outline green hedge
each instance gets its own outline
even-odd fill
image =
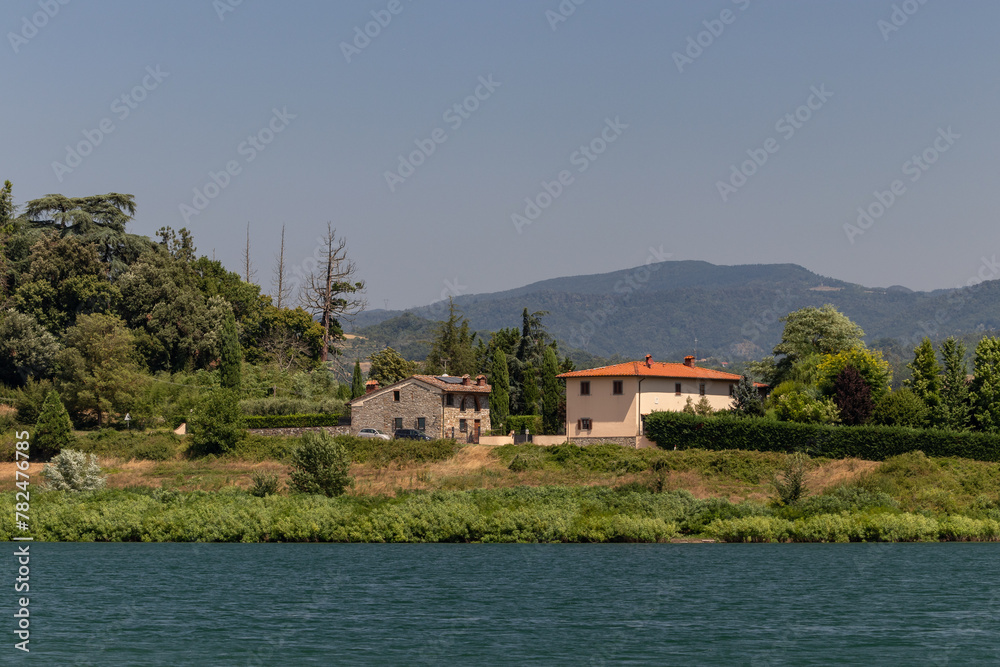
[[[291,415],[263,415],[249,416],[245,417],[247,429],[294,428],[337,426],[341,417],[337,414],[295,414]]]
[[[921,451],[932,457],[958,457],[983,461],[1000,461],[1000,436],[977,433],[881,426],[859,426],[855,427],[803,424],[762,419],[726,417],[701,417],[677,412],[655,412],[645,417],[645,434],[661,448],[722,450],[731,449],[783,452],[803,451],[814,457],[845,458],[852,457],[877,461],[912,451]]]

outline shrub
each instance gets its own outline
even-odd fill
[[[243,414],[239,411],[238,396],[236,391],[225,389],[212,390],[198,408],[189,425],[191,441],[188,451],[195,455],[220,454],[233,451],[246,434]]]
[[[90,454],[88,459],[87,455],[81,452],[70,449],[66,449],[54,457],[50,463],[45,466],[41,474],[47,487],[54,490],[75,492],[99,490],[104,487],[106,479],[102,474],[95,455]]]
[[[706,527],[706,533],[718,540],[725,542],[782,542],[789,538],[793,524],[786,520],[775,517],[763,516],[750,516],[736,519],[717,519]]]
[[[241,400],[240,405],[241,411],[248,416],[323,414],[340,413],[343,409],[343,401],[337,400],[330,400],[320,401],[288,397],[269,397]]]
[[[250,490],[250,494],[257,497],[267,497],[265,496],[276,494],[278,490],[278,475],[267,473],[263,471],[255,471],[250,475],[253,482],[253,486]]]
[[[17,409],[4,404],[0,404],[0,433],[8,431],[16,424]]]
[[[62,450],[72,445],[75,440],[69,415],[57,392],[52,390],[47,395],[37,422],[30,452],[33,459],[42,460],[47,460],[58,454]]]
[[[773,478],[772,483],[777,493],[776,503],[783,506],[792,504],[800,500],[805,494],[806,490],[804,481],[809,459],[806,455],[797,452],[788,457],[787,461],[780,474]]]
[[[508,429],[512,430],[517,434],[523,434],[526,428],[532,435],[541,434],[543,429],[542,417],[539,415],[512,415],[507,417],[507,425]]]
[[[296,491],[311,494],[322,494],[329,497],[342,495],[351,482],[349,472],[350,456],[346,447],[325,431],[307,432],[301,437],[301,443],[292,456],[291,463],[292,469],[290,487]]]
[[[162,461],[169,460],[175,456],[179,439],[171,433],[172,438],[168,437],[146,437],[144,441],[137,445],[132,450],[132,457],[139,460]]]

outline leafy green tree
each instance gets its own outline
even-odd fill
[[[871,423],[879,425],[917,428],[925,425],[929,415],[929,410],[926,404],[909,387],[904,387],[886,394],[876,403],[871,419]]]
[[[837,407],[841,422],[849,426],[861,425],[868,421],[874,408],[871,389],[859,372],[852,365],[846,365],[838,374],[833,382],[834,392],[833,400]]]
[[[524,367],[523,374],[523,414],[530,415],[538,414],[538,404],[540,398],[536,372],[533,364],[529,363]]]
[[[969,399],[969,389],[967,381],[967,368],[965,360],[966,350],[965,344],[953,337],[949,337],[942,344],[941,351],[944,369],[941,385],[942,425],[950,430],[963,431],[968,429],[970,408]]]
[[[924,402],[928,409],[927,413],[928,421],[939,421],[942,409],[940,392],[941,372],[932,343],[926,336],[919,345],[915,348],[913,361],[906,366],[911,370],[911,378],[905,381],[904,385],[912,389],[913,393]]]
[[[888,392],[892,377],[889,365],[883,358],[880,351],[859,347],[853,347],[838,353],[823,356],[816,369],[819,378],[818,387],[826,396],[832,396],[835,392],[835,380],[844,368],[851,366],[860,374],[869,388],[872,400],[877,401]]]
[[[863,347],[864,331],[829,303],[820,308],[806,307],[793,312],[780,319],[785,324],[781,341],[773,350],[775,357],[781,355],[776,364],[774,382],[776,383],[788,378],[792,368],[802,359],[811,355],[834,355],[856,347]]]
[[[16,210],[13,203],[12,192],[12,184],[9,180],[5,180],[2,189],[0,189],[0,228],[6,227],[14,217]]]
[[[37,460],[48,460],[74,444],[75,440],[72,423],[68,413],[61,400],[58,392],[53,390],[48,392],[35,426],[35,431],[30,450],[31,458]]]
[[[191,444],[188,450],[197,455],[220,454],[234,451],[246,435],[245,418],[239,406],[239,396],[234,390],[222,388],[212,389],[198,405],[188,425],[188,430]]]
[[[972,408],[972,418],[979,429],[985,432],[992,433],[1000,432],[1000,339],[987,335],[981,339],[975,350],[974,377],[970,393]]]
[[[353,371],[350,398],[353,399],[364,395],[365,391],[365,384],[360,364],[360,360],[356,360]]]
[[[507,360],[503,350],[498,348],[494,351],[492,371],[490,375],[491,392],[489,401],[490,407],[490,418],[493,429],[505,430],[509,414],[509,380]]]
[[[342,495],[352,481],[349,473],[350,453],[342,443],[324,430],[304,433],[299,445],[294,451],[291,458],[290,487],[295,491],[308,494],[320,494],[330,497]]]
[[[831,424],[839,421],[839,414],[838,409],[832,399],[814,397],[808,391],[792,390],[777,397],[774,403],[774,414],[781,421],[787,421],[803,423]]]
[[[459,376],[467,374],[472,375],[476,373],[475,334],[471,332],[468,320],[464,318],[453,300],[449,297],[449,318],[438,325],[438,331],[426,360],[427,372],[431,374],[446,372],[451,375]]]
[[[408,377],[416,371],[416,364],[405,359],[390,346],[381,351],[370,355],[371,364],[368,372],[369,379],[377,380],[382,387],[395,383]]]
[[[555,351],[551,348],[546,348],[542,368],[542,395],[541,399],[542,407],[543,428],[546,434],[557,434],[561,429],[559,414],[560,396],[561,392],[559,379],[556,377],[559,373],[559,366]]]
[[[221,348],[219,365],[220,377],[220,383],[223,388],[240,391],[242,383],[242,357],[234,314],[230,310],[224,319],[221,334]]]
[[[77,324],[67,331],[65,339],[67,347],[58,356],[62,367],[60,387],[77,414],[89,411],[96,416],[98,425],[103,424],[105,414],[127,412],[134,404],[147,380],[139,371],[133,336],[118,316],[97,314],[89,315],[83,314],[77,317]]]
[[[754,382],[750,376],[746,375],[742,375],[735,389],[731,409],[734,414],[744,417],[759,417],[764,415],[764,411],[763,402]]]
[[[54,336],[44,328],[30,315],[10,309],[0,315],[0,381],[9,386],[22,386],[31,378],[42,378],[49,375],[60,347]]]

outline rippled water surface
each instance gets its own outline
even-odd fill
[[[13,633],[0,653],[0,663],[213,665],[523,663],[548,664],[1000,664],[1000,590],[997,586],[1000,544],[719,545],[715,544],[617,545],[353,545],[31,544],[31,655],[13,650]],[[14,556],[3,558],[10,593],[6,607],[14,611]]]

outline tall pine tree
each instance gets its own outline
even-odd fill
[[[922,400],[928,409],[928,417],[932,424],[941,421],[940,373],[941,369],[937,361],[933,346],[929,338],[925,337],[921,343],[914,349],[914,360],[906,366],[912,371],[912,377],[903,383],[912,389],[913,393]]]
[[[966,349],[965,344],[953,337],[948,337],[941,346],[941,352],[944,369],[941,385],[942,425],[950,430],[961,431],[967,430],[969,425],[969,390],[967,382],[967,366],[965,361]]]
[[[523,414],[528,415],[538,415],[539,391],[536,372],[533,364],[529,363],[523,368],[523,402],[524,400]]]
[[[1000,432],[1000,339],[987,335],[976,345],[974,365],[974,378],[970,394],[973,420],[980,430],[990,433]]]
[[[502,349],[496,349],[493,356],[492,370],[490,376],[491,389],[490,400],[490,417],[492,429],[506,431],[506,424],[509,414],[509,376],[506,356]]]
[[[60,453],[60,451],[71,446],[75,440],[69,415],[61,400],[59,394],[54,390],[50,390],[46,397],[36,424],[34,436],[31,442],[30,457],[34,460],[48,460]]]

